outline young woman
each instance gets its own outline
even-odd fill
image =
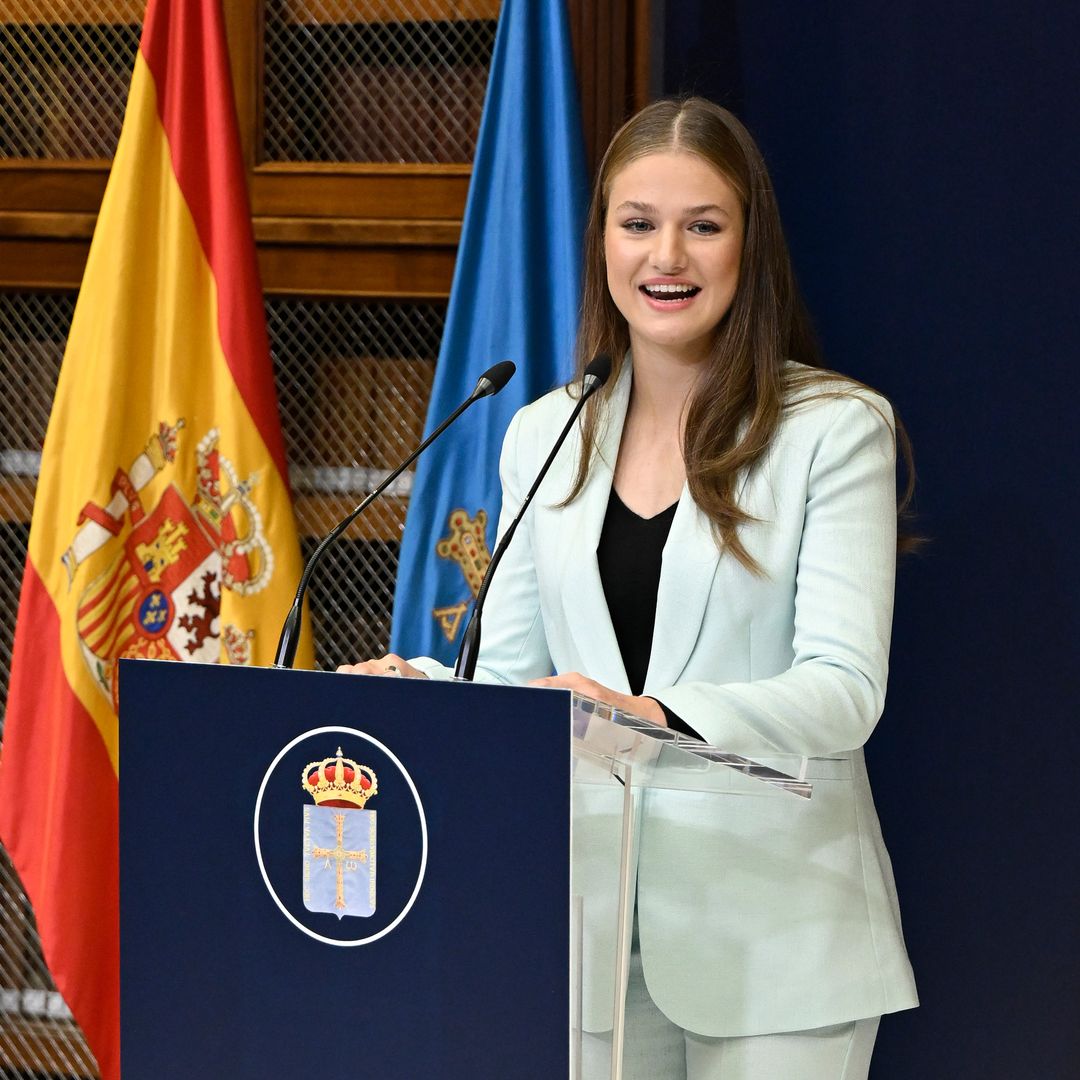
[[[854,1080],[866,1077],[880,1015],[917,1004],[888,860],[870,795],[862,749],[883,709],[897,552],[896,431],[888,402],[860,384],[821,369],[793,278],[770,180],[754,140],[730,113],[702,99],[655,102],[629,121],[615,136],[599,169],[587,230],[580,364],[603,351],[615,358],[614,374],[551,470],[490,589],[478,678],[573,689],[749,757],[780,753],[829,757],[809,808],[781,799],[714,800],[691,792],[652,793],[641,836],[626,1075],[717,1080]],[[511,519],[568,413],[566,393],[558,390],[518,413],[507,434],[501,463],[504,523]],[[449,672],[431,660],[387,656],[345,670],[444,678]]]

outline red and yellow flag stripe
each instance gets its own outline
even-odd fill
[[[118,727],[113,681],[116,658],[121,654],[268,664],[300,570],[219,0],[149,0],[121,135],[84,275],[45,443],[18,617],[0,773],[0,831],[35,909],[47,962],[109,1080],[119,1077],[118,876]],[[183,703],[165,702],[155,724],[183,724]]]

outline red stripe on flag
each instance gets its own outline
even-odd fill
[[[275,394],[246,184],[244,175],[220,0],[149,0],[140,48],[154,79],[160,115],[178,183],[190,211],[217,286],[219,307],[218,328],[223,350],[238,389],[287,487],[286,462]]]
[[[48,967],[97,1058],[103,1080],[119,1080],[118,783],[96,723],[67,683],[60,656],[60,624],[57,610],[29,559],[24,574],[13,652],[11,681],[0,767],[0,834],[32,902]]]
[[[129,568],[121,559],[113,571],[107,582],[95,591],[91,599],[81,606],[77,612],[78,618],[83,618],[87,612],[91,610],[101,602],[101,598],[108,592],[114,588],[121,574]]]
[[[118,596],[114,594],[107,596],[100,594],[92,604],[88,604],[78,612],[80,634],[94,648],[93,644],[89,641],[94,635],[109,631],[115,623],[125,603],[139,587],[138,580],[133,578],[125,586],[125,590]],[[84,614],[99,605],[103,607],[102,614],[91,623],[85,622]]]
[[[122,625],[130,617],[133,606],[132,599],[137,594],[138,582],[133,580],[129,588],[118,598],[114,600],[108,614],[108,623],[102,626],[100,622],[92,626],[80,625],[79,630],[82,637],[88,647],[100,656],[109,655],[102,646],[103,641],[114,638],[118,630],[117,621]]]

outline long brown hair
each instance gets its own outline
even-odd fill
[[[693,153],[717,169],[737,193],[744,215],[744,235],[738,283],[730,308],[718,326],[710,356],[686,407],[683,453],[690,495],[713,523],[719,542],[753,573],[760,569],[739,538],[739,527],[753,519],[736,502],[736,476],[755,465],[768,448],[792,397],[844,394],[860,384],[821,367],[821,357],[808,314],[796,284],[772,186],[762,155],[748,131],[732,113],[702,98],[657,101],[637,113],[614,136],[599,166],[586,226],[582,314],[577,343],[578,376],[596,353],[607,352],[614,360],[608,389],[614,386],[630,345],[629,327],[608,291],[604,238],[608,201],[614,177],[632,161],[652,153],[675,151]],[[598,435],[604,395],[597,394],[584,409],[582,445],[576,475],[564,505],[577,497],[587,480]],[[908,486],[901,503],[906,507],[914,480],[906,437],[898,425],[899,446],[908,466]],[[791,360],[806,367],[784,365]]]

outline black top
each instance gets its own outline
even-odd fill
[[[653,517],[642,518],[624,505],[613,485],[597,550],[599,573],[632,695],[640,695],[644,686],[651,652],[663,550],[678,506],[677,502]],[[701,738],[698,734],[662,703],[658,702],[666,715],[670,728]]]

